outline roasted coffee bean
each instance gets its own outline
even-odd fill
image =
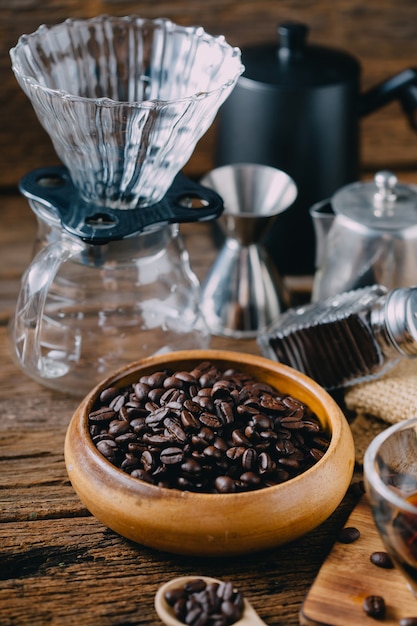
[[[165,379],[167,378],[167,372],[163,371],[159,371],[153,373],[147,377],[142,378],[139,382],[144,382],[153,388],[162,387]]]
[[[130,443],[134,443],[137,442],[137,438],[135,434],[131,432],[127,432],[116,436],[115,440],[119,445],[121,447],[127,448],[127,447]]]
[[[89,414],[89,419],[90,423],[95,424],[103,424],[109,422],[117,416],[116,412],[112,409],[107,406],[104,406]]]
[[[288,416],[281,419],[281,425],[288,429],[302,429],[304,426],[303,420],[298,416]]]
[[[162,434],[163,435],[159,434],[151,435],[153,434],[144,433],[143,437],[143,441],[144,441],[149,444],[154,446],[165,445],[169,442],[169,438],[166,435]]]
[[[241,416],[246,417],[250,417],[254,415],[259,413],[260,408],[258,405],[254,406],[250,404],[238,404],[236,408],[236,413]]]
[[[162,424],[164,419],[170,415],[170,411],[169,407],[163,406],[165,407],[158,408],[149,413],[145,420],[147,425],[151,427],[158,426]]]
[[[168,417],[164,421],[164,425],[170,436],[175,440],[179,442],[185,442],[187,439],[187,435],[181,426],[180,422],[176,419]]]
[[[172,402],[176,402],[181,396],[180,391],[177,389],[170,387],[164,392],[160,398],[159,403],[163,406],[168,405]],[[182,405],[180,405],[181,407],[182,409]]]
[[[290,440],[286,439],[282,439],[282,440],[277,441],[275,445],[275,449],[281,458],[281,456],[283,456],[287,457],[294,453],[295,449],[294,445]]]
[[[263,397],[260,403],[261,407],[269,412],[281,412],[284,410],[285,406],[281,399],[268,396],[269,397]]]
[[[240,477],[240,481],[251,488],[254,488],[259,486],[261,482],[261,480],[260,476],[256,473],[251,471],[247,471],[247,472],[242,473]]]
[[[294,470],[296,470],[300,469],[301,465],[299,461],[295,458],[292,456],[285,456],[287,457],[282,457],[278,459],[278,463],[286,468]]]
[[[139,436],[148,431],[148,426],[147,426],[145,418],[141,417],[142,418],[136,418],[130,422],[130,427],[134,433],[138,436],[139,434]]]
[[[400,619],[399,624],[399,626],[417,626],[417,617],[407,617]]]
[[[167,389],[182,389],[184,386],[184,381],[180,379],[177,375],[171,375],[173,376],[168,376],[163,382],[163,386]]]
[[[214,414],[203,411],[200,415],[199,417],[199,421],[205,426],[206,426],[211,429],[217,430],[217,429],[221,428],[222,424],[222,421],[215,415]]]
[[[139,443],[135,441],[136,442],[130,442],[127,447],[127,451],[132,453],[133,454],[138,457],[141,457],[142,453],[146,450],[145,444]]]
[[[148,396],[149,400],[154,403],[159,404],[160,400],[166,390],[162,387],[157,387],[155,388],[150,389]]]
[[[259,470],[261,474],[264,474],[268,472],[273,472],[276,468],[276,463],[272,460],[270,455],[266,452],[264,451],[259,454],[258,461]]]
[[[200,423],[196,416],[189,410],[185,408],[181,411],[181,421],[183,426],[188,430],[196,430],[200,427]]]
[[[215,382],[212,389],[212,395],[215,400],[220,399],[229,399],[233,390],[233,385],[228,381],[224,380],[220,380]]]
[[[232,440],[235,445],[239,446],[241,445],[246,446],[250,446],[250,442],[248,439],[241,430],[237,429],[234,429],[232,433]]]
[[[175,374],[176,378],[188,384],[189,385],[198,383],[195,377],[192,373],[191,373],[187,371],[180,371]]]
[[[144,383],[139,382],[133,385],[133,389],[136,396],[138,400],[143,400],[148,398],[149,390],[150,390],[150,386]]]
[[[192,398],[192,401],[199,405],[199,410],[203,409],[207,411],[214,411],[214,403],[211,397],[200,395],[202,396],[197,395]]]
[[[227,442],[222,438],[218,436],[213,440],[213,445],[217,448],[225,453],[227,452],[229,448]]]
[[[241,458],[246,449],[245,447],[241,446],[232,446],[226,451],[226,455],[229,459],[234,460]]]
[[[148,450],[144,450],[142,453],[141,458],[142,464],[145,471],[149,473],[153,471],[156,467],[158,463],[158,459],[155,453],[152,453],[152,452]]]
[[[125,455],[123,460],[121,464],[121,469],[122,469],[128,473],[131,473],[132,470],[140,468],[140,459],[137,458],[137,456],[131,453],[127,452]]]
[[[235,482],[231,477],[227,476],[218,476],[215,480],[214,484],[216,489],[218,493],[232,493],[236,491],[236,486]]]
[[[378,595],[368,595],[363,601],[363,609],[367,615],[376,619],[385,619],[386,609],[385,601],[383,597]]]
[[[199,383],[202,388],[207,387],[212,387],[216,381],[221,377],[215,368],[211,368],[210,370],[205,373],[202,374],[199,379]]]
[[[96,445],[97,448],[104,457],[111,462],[115,464],[117,457],[117,445],[115,441],[107,439],[108,440],[102,440],[97,442]]]
[[[315,461],[319,461],[324,455],[324,451],[316,448],[311,448],[309,452],[314,459]]]
[[[355,527],[345,527],[338,533],[337,540],[342,543],[348,544],[352,543],[357,540],[360,536],[360,531]]]
[[[181,469],[185,476],[190,476],[194,477],[196,476],[200,476],[202,472],[202,467],[200,463],[196,460],[192,458],[187,458],[181,465]]]
[[[116,419],[118,420],[113,420],[109,423],[108,430],[109,434],[113,435],[114,436],[120,435],[129,432],[130,426],[128,422],[124,420],[120,420]]]
[[[320,430],[320,424],[315,421],[306,419],[304,419],[303,422],[303,427],[305,431],[313,432],[319,432]]]
[[[231,402],[221,401],[215,404],[217,414],[224,425],[228,425],[233,424],[234,420],[234,415],[233,406]]]
[[[175,465],[183,462],[184,456],[182,448],[173,447],[169,447],[162,450],[160,454],[160,460],[166,465]]]
[[[109,387],[105,389],[100,393],[100,402],[104,405],[108,405],[113,399],[115,397],[120,394],[120,388],[116,387]]]
[[[194,402],[191,398],[196,396],[196,392],[191,395],[191,387],[190,390],[190,398],[185,400],[184,403],[184,408],[188,411],[193,414],[197,414],[199,413],[201,408],[199,404]]]
[[[317,418],[308,407],[297,399],[286,396],[244,373],[232,370],[220,371],[210,363],[202,363],[189,372],[160,371],[140,378],[137,382],[125,388],[112,387],[102,392],[90,415],[90,434],[96,446],[110,462],[137,477],[142,474],[155,485],[199,491],[227,493],[271,486],[290,479],[314,465],[326,452],[330,439]]]
[[[297,410],[301,406],[299,401],[298,400],[294,398],[289,396],[286,396],[282,398],[282,403],[288,408],[292,410]]]
[[[254,426],[255,430],[261,430],[268,431],[272,430],[273,425],[273,421],[266,415],[259,413],[252,415],[249,423]]]
[[[113,398],[114,399],[110,402],[109,407],[111,408],[115,411],[118,412],[124,406],[126,399],[124,395],[120,394]]]
[[[255,449],[253,448],[246,448],[241,458],[242,467],[247,470],[249,470],[253,469],[257,467],[258,455]]]
[[[149,473],[142,469],[133,469],[130,475],[136,478],[145,482],[153,484],[154,482],[153,478],[152,477]]]
[[[317,448],[321,450],[325,450],[327,449],[329,445],[329,441],[327,439],[320,437],[315,436],[312,440],[312,444]]]
[[[386,569],[393,569],[394,565],[390,557],[386,552],[382,551],[376,551],[371,554],[370,559],[372,563],[381,568]]]

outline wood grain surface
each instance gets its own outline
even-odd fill
[[[385,550],[375,526],[366,496],[358,503],[345,525],[357,528],[361,533],[359,539],[351,544],[335,543],[333,548],[322,567],[312,587],[303,603],[300,613],[300,621],[303,626],[365,626],[375,624],[375,619],[366,615],[362,606],[363,600],[369,595],[383,596],[386,604],[386,615],[383,621],[384,626],[398,626],[400,618],[417,617],[417,600],[409,590],[404,579],[397,569],[383,569],[376,566],[369,559],[373,552]]]
[[[39,166],[56,164],[57,159],[48,136],[35,117],[28,100],[18,86],[11,69],[8,52],[21,34],[33,32],[41,23],[54,24],[68,17],[91,17],[104,13],[113,15],[139,14],[147,18],[166,16],[181,24],[200,24],[213,35],[223,34],[232,45],[243,47],[252,44],[276,41],[276,25],[285,20],[302,21],[310,27],[310,42],[342,49],[356,56],[362,66],[362,92],[408,67],[417,66],[417,4],[412,0],[381,0],[365,3],[361,0],[320,0],[313,2],[294,0],[198,0],[144,0],[138,4],[133,0],[13,0],[0,0],[0,75],[3,81],[0,96],[0,187],[14,186],[24,173]],[[361,145],[362,165],[364,169],[387,168],[398,170],[414,169],[417,164],[417,135],[409,127],[399,104],[394,102],[361,120]],[[213,168],[216,127],[215,123],[198,145],[186,168],[186,174],[198,176]]]
[[[36,222],[24,199],[16,195],[3,195],[1,199],[2,227],[0,231],[0,603],[0,626],[111,626],[134,625],[161,626],[152,602],[159,585],[174,576],[202,574],[233,581],[251,601],[263,620],[271,626],[296,626],[301,604],[338,532],[356,501],[353,493],[349,492],[336,512],[318,528],[296,542],[267,552],[240,558],[200,559],[173,556],[148,549],[125,540],[109,530],[89,514],[75,495],[65,470],[63,450],[66,429],[79,400],[50,390],[29,379],[13,362],[7,336],[7,320],[15,305],[21,274],[28,265],[36,232]],[[215,252],[208,223],[190,227],[185,234],[193,267],[200,276],[204,275]],[[256,342],[214,339],[213,347],[234,349],[254,353],[258,352]]]

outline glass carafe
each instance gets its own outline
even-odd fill
[[[27,373],[45,385],[77,395],[85,393],[107,374],[124,363],[153,354],[167,351],[208,346],[210,337],[200,316],[198,304],[199,294],[198,282],[190,267],[187,253],[177,223],[155,228],[132,237],[112,241],[102,245],[89,244],[62,230],[60,222],[39,203],[31,200],[31,206],[38,219],[39,229],[34,259],[25,274],[15,314],[10,327],[14,356]]]

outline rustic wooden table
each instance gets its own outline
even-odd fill
[[[354,494],[348,493],[338,510],[319,528],[292,544],[263,553],[237,558],[206,560],[163,554],[129,542],[106,528],[83,507],[69,482],[64,463],[63,447],[66,428],[79,400],[50,390],[34,382],[15,366],[11,359],[7,336],[7,320],[15,305],[21,274],[30,261],[32,245],[36,235],[36,221],[25,200],[16,194],[1,196],[0,265],[0,377],[2,390],[0,426],[0,620],[2,626],[33,626],[81,624],[85,626],[134,625],[158,626],[160,622],[154,608],[154,596],[160,584],[177,575],[209,575],[233,581],[250,600],[267,624],[291,626],[299,623],[298,615],[303,599],[355,502]],[[213,257],[209,225],[187,226],[184,232],[194,269],[201,277]],[[213,346],[258,353],[256,342],[238,342],[214,339]],[[307,494],[300,506],[310,506]]]

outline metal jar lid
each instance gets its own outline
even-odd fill
[[[358,182],[345,186],[334,194],[331,201],[333,210],[336,215],[342,215],[360,224],[376,230],[398,230],[417,225],[417,187],[398,183],[396,175],[390,171],[385,170],[377,172],[373,181],[368,183]]]
[[[407,356],[417,356],[417,288],[399,288],[392,291],[388,294],[385,306],[385,322],[388,333],[400,352]]]

